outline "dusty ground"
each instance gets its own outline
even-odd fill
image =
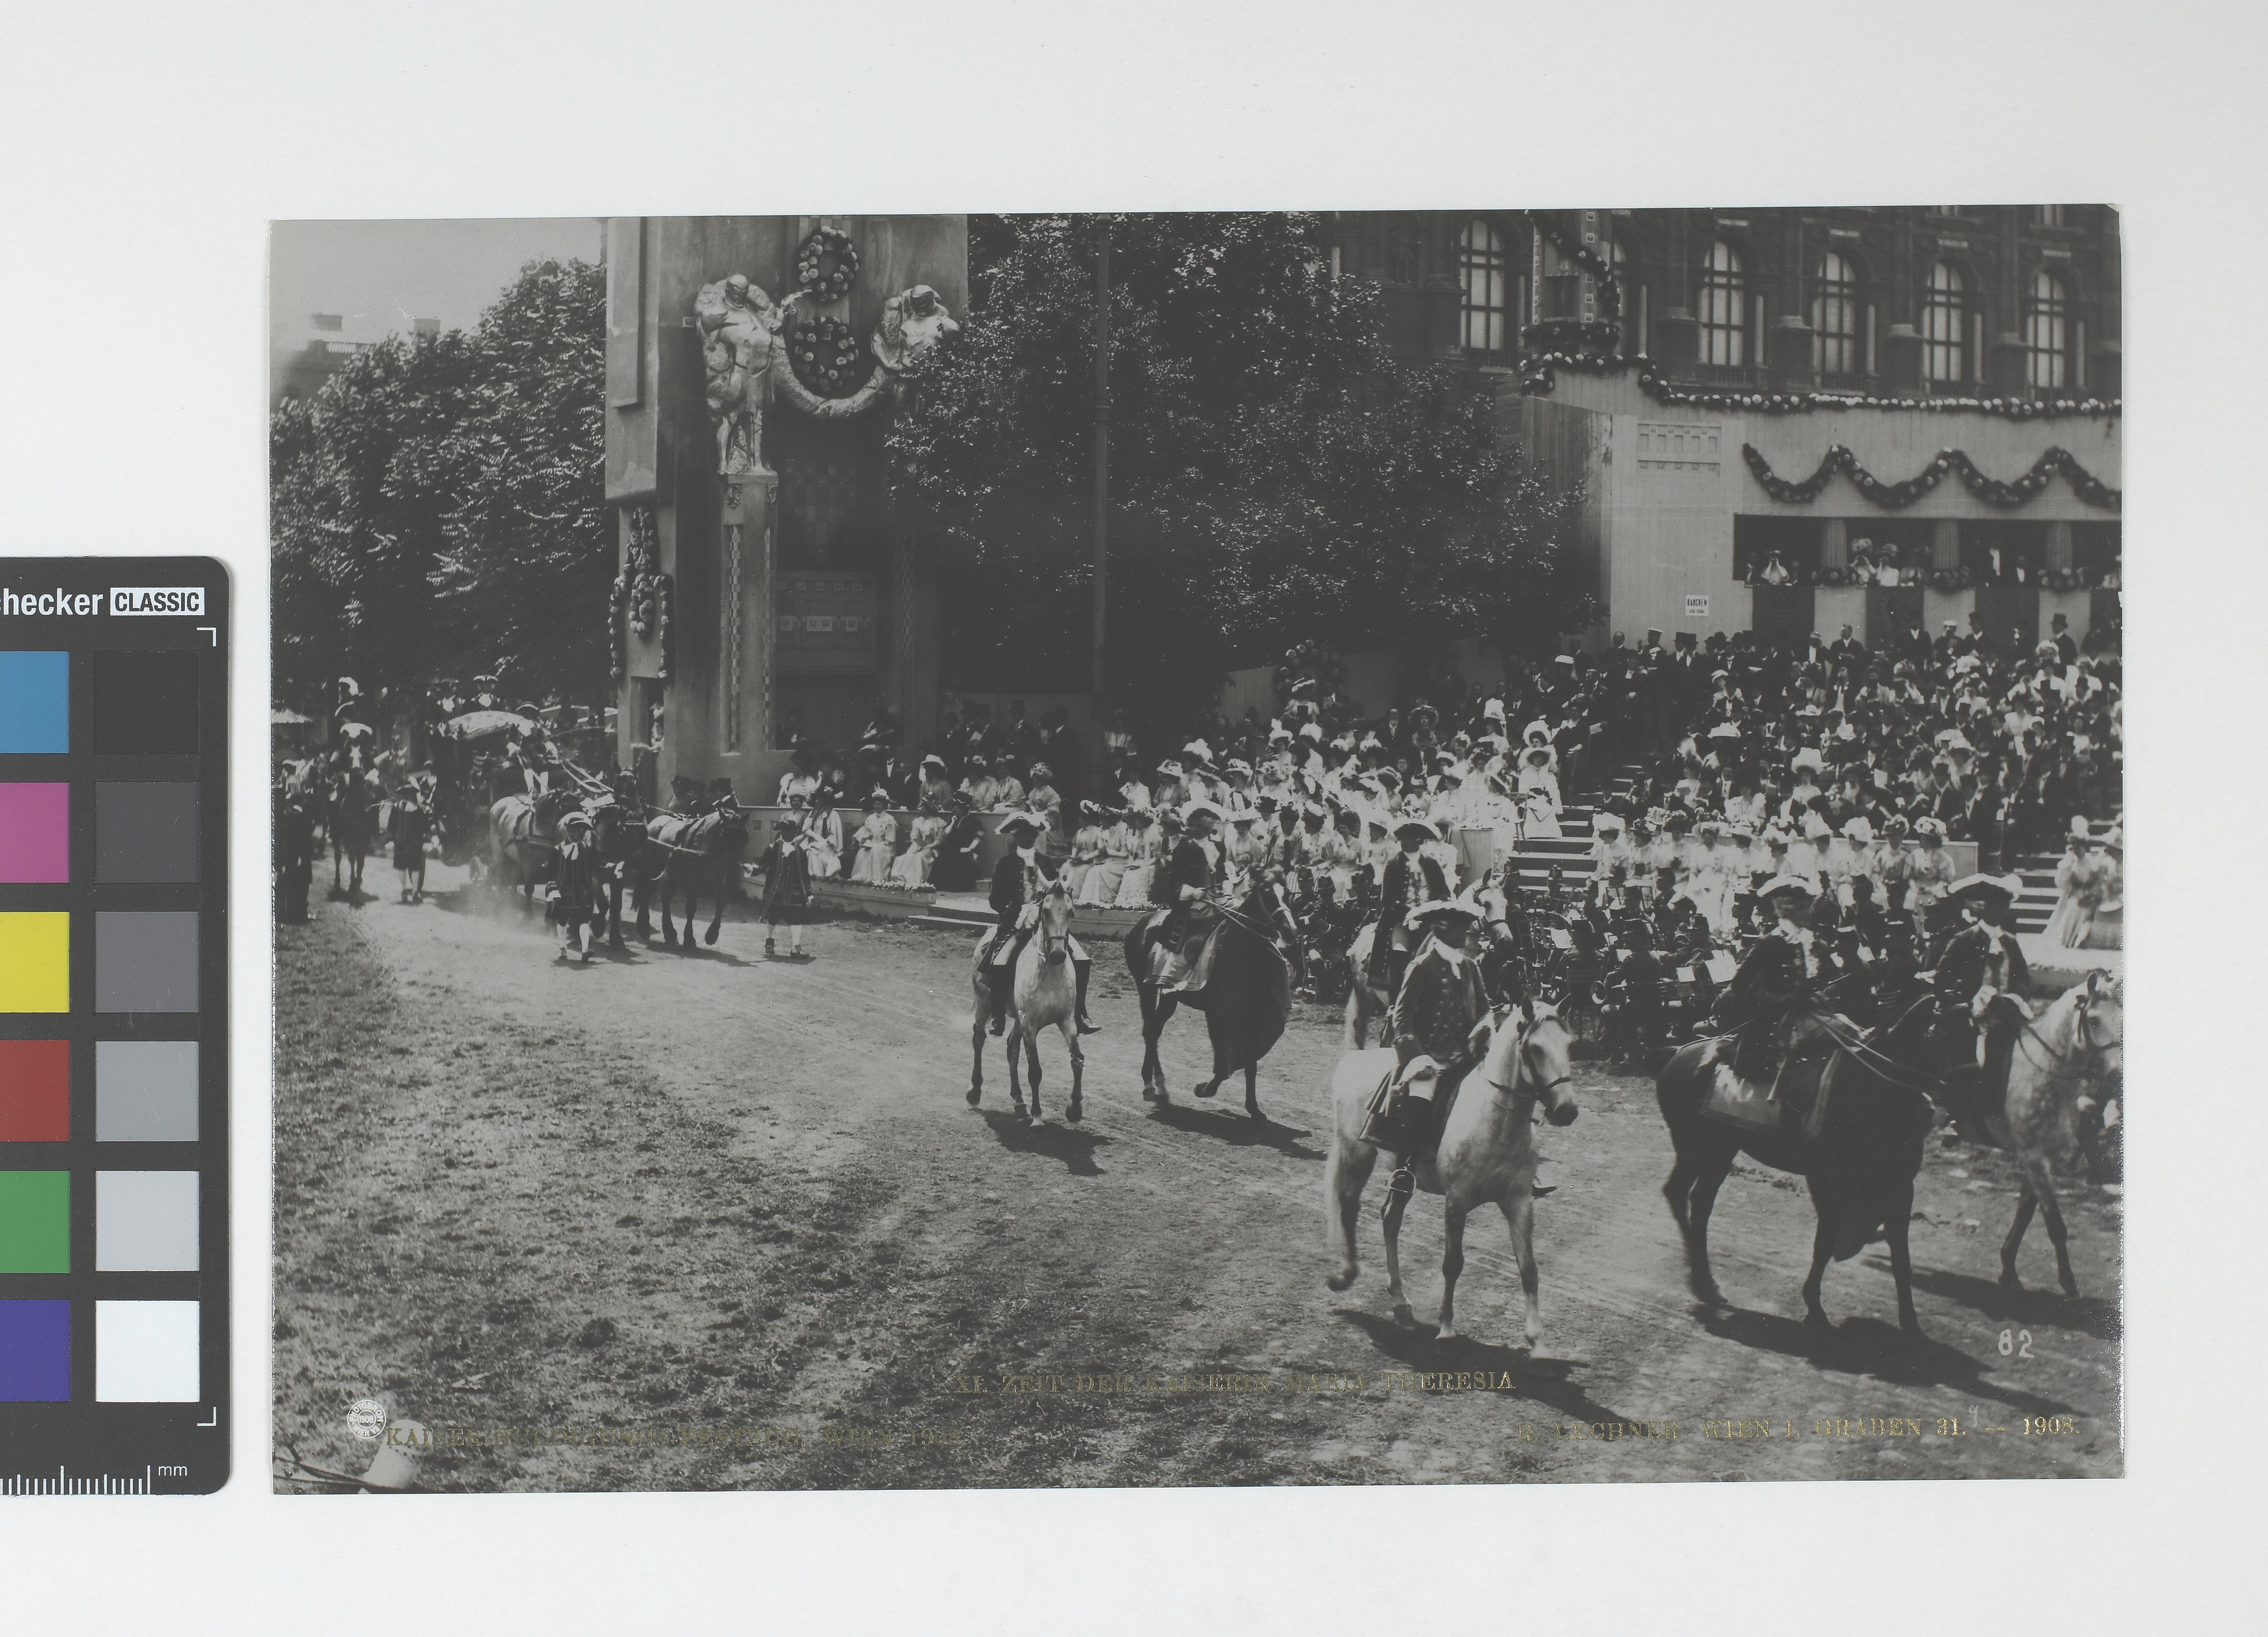
[[[2015,1184],[2001,1157],[1933,1140],[1912,1233],[1925,1344],[1904,1343],[1881,1247],[1829,1272],[1830,1335],[1798,1324],[1813,1219],[1798,1182],[1743,1165],[1719,1196],[1712,1243],[1730,1311],[1697,1308],[1659,1189],[1671,1156],[1647,1081],[1583,1073],[1580,1123],[1545,1135],[1553,1194],[1537,1206],[1545,1333],[1534,1358],[1517,1353],[1520,1292],[1500,1226],[1472,1225],[1454,1344],[1388,1321],[1375,1211],[1365,1212],[1363,1279],[1344,1296],[1327,1292],[1321,1186],[1336,1021],[1304,1010],[1261,1071],[1262,1126],[1231,1102],[1154,1110],[1139,1098],[1137,1009],[1114,950],[1099,952],[1084,1124],[1062,1123],[1069,1065],[1049,1041],[1044,1125],[1012,1122],[997,1042],[982,1110],[967,1108],[967,938],[900,925],[848,921],[811,929],[808,966],[765,962],[760,928],[729,919],[718,948],[689,956],[642,949],[577,969],[554,964],[541,925],[443,902],[319,903],[313,925],[277,929],[276,1437],[315,1465],[359,1472],[373,1450],[345,1429],[346,1407],[366,1395],[436,1432],[418,1470],[422,1487],[477,1490],[2113,1475],[2119,1472],[2117,1198],[2075,1184],[2066,1198],[2082,1300],[2054,1295],[2051,1250],[2036,1224],[2016,1294],[1993,1282]],[[1439,1208],[1421,1196],[1403,1236],[1420,1315],[1439,1299]],[[1197,1020],[1181,1020],[1164,1049],[1174,1086],[1192,1085],[1206,1056]]]

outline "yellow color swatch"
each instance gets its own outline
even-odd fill
[[[70,1011],[70,915],[66,912],[0,912],[0,1013],[59,1013]]]

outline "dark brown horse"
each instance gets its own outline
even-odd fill
[[[353,766],[338,770],[328,779],[325,791],[325,826],[334,862],[333,895],[340,893],[342,865],[346,872],[344,892],[350,903],[359,898],[365,861],[376,832],[376,808],[380,794],[376,773]]]
[[[647,822],[638,812],[610,798],[587,804],[593,826],[593,844],[600,867],[600,883],[609,947],[618,950],[623,948],[622,909],[626,887],[633,893],[633,904],[641,895],[635,881],[639,869],[648,867]]]
[[[1914,1186],[1934,1115],[1930,1094],[1934,1082],[1926,1041],[1932,1002],[1919,1000],[1869,1050],[1854,1052],[1837,1045],[1818,1136],[1756,1131],[1719,1122],[1704,1114],[1719,1063],[1731,1058],[1730,1040],[1696,1041],[1674,1054],[1657,1079],[1657,1100],[1675,1148],[1676,1161],[1662,1191],[1684,1239],[1693,1294],[1712,1306],[1723,1302],[1709,1264],[1707,1224],[1719,1189],[1740,1154],[1806,1179],[1817,1217],[1813,1257],[1802,1291],[1809,1325],[1826,1325],[1820,1289],[1828,1262],[1847,1259],[1879,1236],[1888,1241],[1902,1327],[1911,1337],[1921,1333],[1912,1299],[1908,1234]]]
[[[698,898],[705,893],[714,899],[714,911],[703,940],[712,948],[718,940],[725,903],[737,892],[742,859],[748,838],[748,819],[730,793],[720,795],[711,808],[688,817],[672,814],[658,815],[646,821],[646,853],[632,866],[638,873],[637,932],[641,940],[651,940],[647,891],[659,886],[664,947],[694,949]],[[681,946],[677,940],[671,917],[672,900],[681,889],[685,896],[685,927]]]
[[[1213,1098],[1223,1081],[1241,1067],[1245,1074],[1245,1110],[1254,1119],[1266,1119],[1256,1101],[1256,1066],[1280,1037],[1289,1016],[1292,967],[1270,932],[1279,928],[1293,941],[1299,932],[1278,883],[1263,880],[1233,909],[1226,911],[1204,993],[1196,997],[1164,992],[1154,978],[1167,912],[1153,912],[1130,931],[1124,941],[1129,967],[1138,990],[1144,1033],[1143,1096],[1164,1105],[1171,1101],[1158,1050],[1162,1029],[1182,1002],[1205,1012],[1213,1057],[1212,1076],[1194,1088],[1197,1098]]]

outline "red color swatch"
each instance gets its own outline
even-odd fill
[[[0,1142],[61,1142],[69,1140],[70,1072],[70,1042],[51,1040],[0,1040]]]

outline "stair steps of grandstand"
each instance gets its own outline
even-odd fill
[[[2038,933],[2043,931],[2058,899],[2054,875],[2062,855],[2060,852],[2028,854],[2015,861],[2014,870],[2023,884],[2014,906],[2014,930],[2020,933]],[[2099,843],[2119,821],[2090,821],[2090,831]]]
[[[920,926],[956,930],[971,927],[981,928],[995,925],[996,918],[986,898],[980,895],[940,895],[925,914],[912,918],[909,924]]]

